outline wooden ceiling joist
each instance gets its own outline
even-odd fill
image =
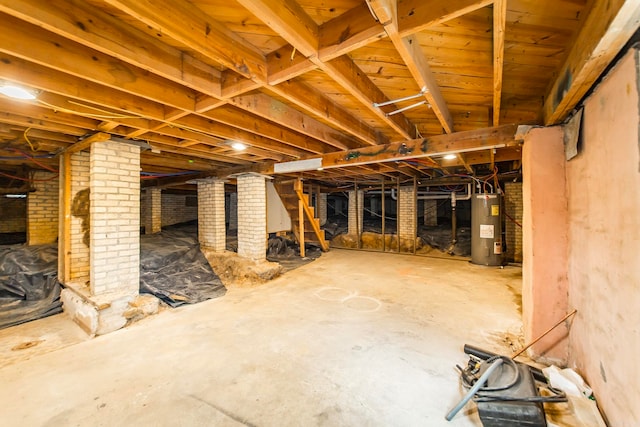
[[[557,78],[548,90],[544,105],[544,121],[546,125],[556,124],[564,120],[596,81],[607,66],[637,30],[640,24],[640,2],[636,0],[613,0],[609,1],[593,1],[593,5]]]

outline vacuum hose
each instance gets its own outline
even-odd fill
[[[466,404],[487,381],[496,369],[501,366],[503,362],[503,358],[496,358],[485,372],[469,390],[465,396],[460,401],[445,417],[447,421],[451,421],[455,416]]]

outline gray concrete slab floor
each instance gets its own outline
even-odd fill
[[[473,404],[469,404],[450,424],[443,419],[446,413],[464,395],[454,365],[466,361],[462,348],[465,342],[500,353],[511,353],[508,342],[521,334],[521,317],[518,304],[521,275],[519,267],[487,268],[455,260],[340,250],[333,250],[317,260],[260,287],[232,289],[222,298],[163,312],[118,331],[0,367],[0,424],[7,426],[445,426],[481,426]]]

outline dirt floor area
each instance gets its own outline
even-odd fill
[[[110,334],[87,341],[63,314],[0,331],[0,396],[3,425],[39,426],[58,425],[321,426],[477,426],[481,425],[472,403],[449,424],[444,419],[445,414],[464,395],[454,365],[467,361],[462,349],[465,342],[491,351],[508,354],[521,344],[521,315],[518,303],[522,271],[517,267],[495,268],[476,266],[464,261],[333,249],[318,259],[255,288],[229,288],[226,296],[165,311]]]

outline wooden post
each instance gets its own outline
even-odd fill
[[[414,228],[413,245],[413,254],[415,255],[416,254],[417,246],[416,242],[417,238],[417,212],[418,208],[417,191],[417,179],[418,178],[414,177],[413,182],[413,195],[414,201],[413,224]]]
[[[399,202],[400,200],[400,180],[399,175],[396,179],[396,231],[398,247],[397,248],[399,254],[401,251],[400,228],[399,214],[400,206]]]
[[[304,212],[303,201],[299,198],[298,203],[299,219],[298,217],[299,225],[299,238],[300,252],[300,256],[304,258],[306,256],[305,251],[305,235],[304,216]]]
[[[359,194],[357,180],[354,180],[355,194],[355,200],[356,222],[356,227],[357,245],[357,249],[361,249],[361,236],[360,217]]]
[[[59,270],[61,284],[70,281],[70,271],[71,267],[70,263],[71,247],[71,206],[72,202],[71,197],[71,155],[68,151],[63,154],[63,182],[62,191],[60,197],[62,205],[63,220],[62,229],[62,243],[61,247],[62,251],[61,258],[61,265]]]
[[[381,195],[381,201],[382,207],[381,205],[382,221],[382,251],[386,253],[386,247],[385,224],[386,217],[385,202],[385,183],[384,176],[380,179],[382,180]]]

